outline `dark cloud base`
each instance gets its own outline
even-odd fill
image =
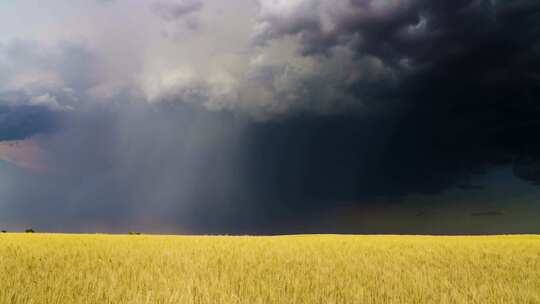
[[[528,216],[523,212],[508,212],[496,217],[476,216],[471,214],[490,214],[501,211],[493,208],[488,200],[476,200],[465,206],[449,207],[444,191],[460,186],[465,194],[484,190],[468,186],[471,179],[487,174],[496,166],[512,164],[511,158],[494,159],[487,156],[499,153],[499,146],[493,148],[480,142],[474,150],[466,145],[454,146],[455,140],[439,142],[426,139],[433,131],[418,125],[399,124],[381,118],[369,120],[362,116],[348,115],[322,117],[307,115],[260,123],[225,112],[211,112],[184,104],[168,104],[156,106],[123,106],[121,111],[105,108],[84,113],[64,113],[60,130],[42,137],[43,143],[50,152],[48,162],[55,165],[50,172],[29,172],[14,168],[0,175],[9,180],[12,186],[2,197],[4,217],[39,229],[57,231],[111,231],[140,230],[149,232],[263,234],[315,232],[368,233],[424,233],[435,234],[523,232],[537,232],[539,227],[516,224]],[[405,198],[414,194],[430,196],[429,202],[414,202]],[[449,222],[452,218],[461,220],[459,226]],[[446,211],[432,213],[423,210],[441,209]]]
[[[320,115],[300,110],[267,122],[255,122],[234,112],[212,112],[188,103],[174,101],[157,105],[138,105],[120,100],[117,105],[80,112],[53,114],[38,107],[0,108],[0,140],[19,139],[41,132],[49,134],[42,140],[55,173],[4,175],[14,186],[0,197],[8,217],[46,229],[109,229],[115,231],[130,227],[159,231],[207,233],[268,233],[330,232],[395,233],[491,233],[540,232],[540,228],[528,214],[538,209],[532,201],[527,212],[512,209],[508,212],[492,208],[489,201],[479,199],[464,206],[449,207],[444,192],[457,187],[466,192],[484,191],[472,182],[480,176],[488,176],[494,168],[510,167],[515,177],[532,184],[540,184],[540,144],[536,138],[540,131],[540,6],[534,1],[459,1],[451,2],[415,1],[388,14],[362,16],[356,13],[369,1],[350,1],[351,14],[336,17],[334,31],[326,33],[314,18],[268,18],[269,30],[256,38],[264,42],[288,36],[296,36],[301,44],[300,54],[323,60],[337,48],[346,48],[354,53],[354,58],[374,57],[395,73],[390,84],[384,79],[368,83],[362,80],[341,85],[339,89],[363,102],[359,110]],[[429,195],[433,201],[415,204],[404,199],[412,195]],[[423,211],[438,206],[445,210],[444,215]],[[55,132],[48,132],[59,120],[62,126]]]
[[[38,106],[5,106],[0,104],[0,141],[24,139],[38,133],[45,133],[54,131],[57,127],[58,118],[59,118],[57,114],[44,107]]]

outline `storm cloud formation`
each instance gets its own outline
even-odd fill
[[[0,42],[0,141],[30,138],[43,149],[47,172],[17,172],[15,167],[0,173],[12,186],[2,188],[0,207],[11,225],[31,224],[58,230],[124,229],[141,227],[154,231],[218,233],[275,233],[312,231],[422,233],[539,232],[539,226],[513,226],[503,220],[513,213],[498,211],[497,217],[476,216],[483,226],[436,226],[437,219],[422,210],[450,200],[444,193],[456,188],[471,195],[484,189],[473,182],[505,166],[522,182],[540,184],[540,147],[535,138],[540,130],[540,5],[535,1],[460,0],[454,1],[395,0],[354,0],[234,1],[227,7],[218,1],[159,1],[134,11],[135,18],[122,20],[111,35],[89,31],[89,41],[42,44],[20,40]],[[377,226],[361,212],[380,210],[409,210],[410,221],[389,215]],[[476,197],[462,212],[448,211],[469,218],[471,214],[491,214],[491,204]],[[117,0],[89,9],[91,15],[111,14],[124,8]],[[404,198],[427,194],[433,201],[420,207]],[[173,24],[178,20],[193,25],[187,33]],[[342,216],[351,212],[359,216],[354,220]],[[330,222],[320,217],[337,214]],[[408,225],[412,221],[429,224]]]
[[[26,138],[41,132],[50,132],[54,129],[57,122],[54,113],[42,107],[36,106],[20,106],[16,107],[2,106],[0,108],[0,141],[15,140],[25,139]]]

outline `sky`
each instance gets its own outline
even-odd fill
[[[540,233],[540,145],[537,139],[540,127],[540,3],[535,0],[466,0],[444,1],[414,0],[103,0],[69,1],[5,0],[0,2],[0,229],[12,231],[30,228],[40,231],[67,232],[124,232],[220,234],[346,233],[455,234]]]

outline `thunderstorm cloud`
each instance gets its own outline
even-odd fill
[[[528,200],[535,201],[540,181],[540,146],[535,136],[540,132],[540,3],[532,0],[467,0],[445,1],[411,0],[264,0],[58,1],[44,6],[30,0],[0,3],[0,71],[0,224],[15,228],[30,225],[44,229],[82,231],[144,229],[149,231],[259,233],[322,231],[440,233],[505,232],[539,232],[540,227],[519,216],[538,211],[538,206],[527,204],[513,212],[518,203],[500,193],[529,193]],[[458,218],[474,219],[474,223],[451,224]]]

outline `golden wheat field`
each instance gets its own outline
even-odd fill
[[[231,236],[154,236],[19,234],[0,234],[0,303],[283,303],[540,303],[540,235],[475,237],[307,235],[267,237]]]

